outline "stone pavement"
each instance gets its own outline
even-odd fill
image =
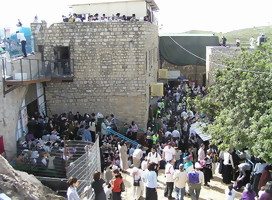
[[[210,186],[211,187],[203,186],[202,186],[200,194],[200,199],[198,200],[224,200],[225,198],[225,189],[229,186],[223,183],[222,184],[222,179],[220,174],[215,174],[214,177],[209,184]],[[132,178],[129,173],[124,174],[123,172],[122,175],[125,179],[126,191],[122,194],[123,200],[134,200],[132,195],[133,193],[133,185]],[[160,170],[158,179],[159,185],[157,192],[158,192],[158,199],[161,200],[166,200],[169,198],[165,198],[163,192],[165,187],[165,183],[164,170]],[[238,191],[235,199],[240,199],[242,194]],[[191,198],[187,196],[185,196],[184,200],[191,200]],[[173,192],[172,196],[175,197],[175,193]],[[132,171],[128,168],[128,172]],[[145,198],[140,198],[143,199]]]

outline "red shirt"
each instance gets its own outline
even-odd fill
[[[121,188],[122,178],[118,177],[113,181],[113,185],[112,192],[121,192]]]

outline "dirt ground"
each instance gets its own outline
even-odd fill
[[[221,174],[215,174],[214,177],[209,184],[210,186],[211,187],[203,186],[202,186],[200,194],[200,199],[198,200],[224,200],[225,198],[225,189],[229,186],[221,182],[222,181]],[[134,200],[132,194],[133,183],[132,178],[129,174],[130,173],[124,174],[123,172],[122,176],[124,177],[126,187],[126,191],[122,194],[123,199],[126,200]],[[157,192],[158,192],[158,199],[161,200],[165,200],[168,198],[165,198],[163,193],[165,186],[164,170],[160,170],[158,179],[159,185]],[[241,193],[237,192],[236,198],[237,200],[241,198]],[[191,198],[186,195],[184,199],[187,200],[191,200]],[[175,197],[175,192],[173,192],[172,196]],[[128,168],[128,172],[132,171]],[[145,196],[143,193],[143,197]],[[143,199],[145,198],[140,198]]]

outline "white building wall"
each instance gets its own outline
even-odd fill
[[[114,3],[96,4],[78,5],[74,5],[72,8],[72,12],[78,14],[89,14],[93,15],[97,13],[101,16],[104,14],[108,17],[113,15],[112,14],[116,15],[116,13],[120,13],[120,15],[132,16],[132,14],[136,14],[136,18],[138,19],[142,18],[147,15],[147,13],[146,2],[115,2],[117,3],[112,2]]]

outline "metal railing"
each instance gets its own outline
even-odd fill
[[[250,164],[252,165],[251,174],[252,175],[254,175],[254,169],[255,165],[250,159],[246,158],[245,160]],[[240,154],[241,154],[241,151],[237,150],[235,151]]]
[[[131,125],[131,123],[130,123],[118,118],[115,118],[117,122],[117,126],[121,127],[123,125],[120,126],[119,124],[120,122],[124,124]],[[137,128],[144,133],[146,133],[146,129],[139,127]],[[118,122],[119,122],[119,123],[118,124]]]
[[[2,73],[2,80],[4,87],[3,87],[5,95],[13,89],[13,88],[6,88],[7,85],[12,85],[17,88],[19,84],[23,84],[30,81],[39,82],[49,81],[52,79],[58,79],[62,80],[69,78],[73,78],[74,74],[74,64],[73,59],[67,59],[45,60],[41,60],[41,58],[29,59],[22,59],[12,60],[5,58],[0,58],[0,65]],[[14,86],[16,83],[17,86]]]
[[[42,148],[37,148],[37,142],[30,142],[18,143],[17,150],[18,157],[15,159],[14,168],[34,175],[46,185],[54,190],[59,192],[65,195],[66,191],[68,187],[67,182],[68,177],[77,177],[80,182],[78,189],[78,193],[81,195],[86,192],[88,199],[93,195],[93,191],[91,189],[92,176],[95,171],[101,171],[100,149],[99,144],[99,136],[94,143],[76,140],[64,140],[64,143],[51,143],[51,147],[50,151],[45,150]],[[45,155],[47,163],[45,166],[41,160]]]
[[[111,129],[107,129],[108,134],[113,134],[126,141],[127,141],[137,147],[138,145],[138,143],[136,141],[132,140],[125,136]]]
[[[91,198],[93,194],[93,192],[91,188],[91,183],[94,179],[92,177],[95,171],[100,171],[101,173],[101,166],[99,141],[99,137],[98,136],[94,144],[91,144],[85,147],[86,151],[83,155],[74,161],[69,163],[67,169],[67,178],[72,177],[77,177],[80,183],[77,189],[79,195],[86,193],[87,199]]]
[[[44,140],[39,141],[23,142],[18,142],[17,149],[17,154],[18,156],[15,163],[15,168],[19,170],[25,171],[36,176],[58,178],[66,178],[66,170],[68,166],[79,158],[86,153],[86,146],[93,145],[93,143],[74,140],[72,141],[68,140],[64,140],[64,142],[55,142]],[[45,157],[45,165],[42,160]]]

